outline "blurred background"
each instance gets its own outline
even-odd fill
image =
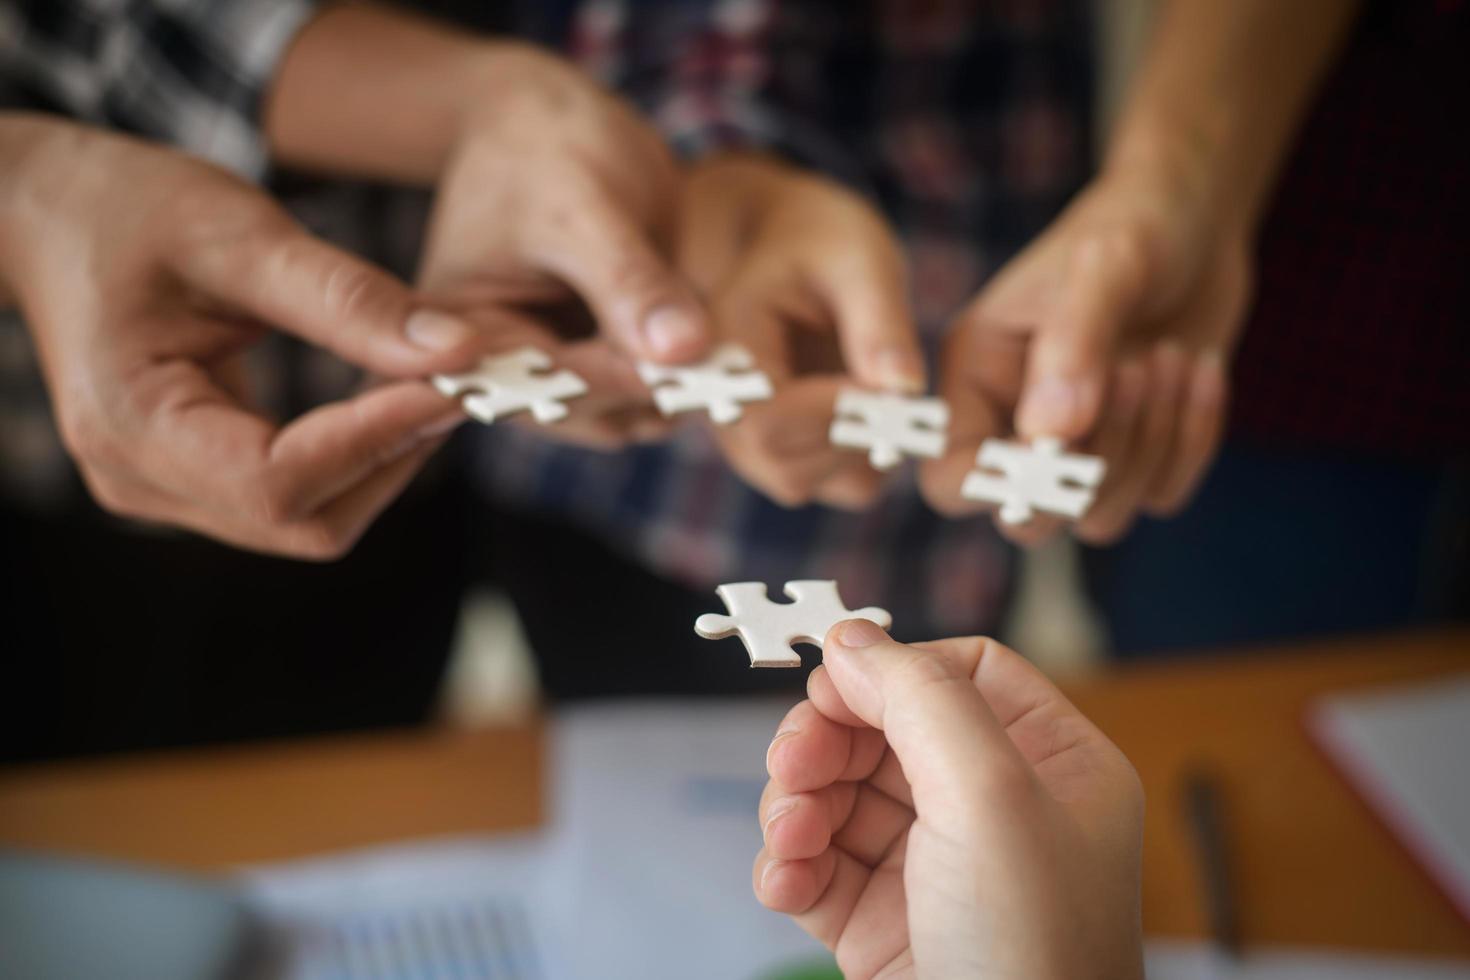
[[[522,431],[470,426],[458,432],[339,562],[305,563],[244,552],[185,532],[114,516],[95,504],[59,437],[37,346],[18,312],[0,311],[0,643],[0,977],[831,977],[830,957],[748,894],[766,743],[809,671],[751,671],[737,640],[699,641],[691,627],[722,581],[838,578],[849,606],[890,605],[900,640],[985,631],[1037,663],[1133,760],[1149,796],[1142,891],[1151,977],[1470,977],[1470,447],[1470,206],[1465,3],[1361,3],[1303,119],[1260,229],[1252,303],[1232,368],[1230,413],[1220,453],[1188,506],[1172,519],[1143,518],[1107,545],[1061,535],[1027,549],[1004,542],[985,516],[947,524],[922,504],[907,470],[865,518],[779,506],[737,483],[703,436],[607,455],[544,445]],[[983,86],[1035,96],[1036,182],[1012,188],[984,174],[952,209],[904,186],[895,160],[918,159],[925,183],[949,144],[920,127],[888,134],[886,163],[851,181],[885,208],[913,255],[917,287],[964,298],[1042,231],[1096,170],[1156,21],[1152,0],[1004,5],[979,12]],[[136,4],[154,19],[118,29],[111,4],[0,0],[0,108],[61,113],[158,139],[129,107],[174,75],[203,74],[200,91],[245,91],[260,54],[202,72],[201,52],[170,32],[229,3]],[[649,115],[682,157],[725,148],[720,127],[687,124],[667,77],[696,90],[765,37],[741,26],[763,4],[574,3],[409,5],[467,31],[516,35],[559,51]],[[431,192],[274,168],[268,186],[313,233],[365,253],[407,279],[420,267]],[[894,91],[923,93],[927,63],[956,46],[873,4],[871,30],[822,60],[802,45],[846,16],[796,4],[801,33],[779,54],[803,73],[852,71],[888,31],[912,45]],[[267,404],[289,416],[355,387],[360,376],[331,356],[278,336],[263,344]],[[856,95],[827,104],[835,128],[773,143],[818,167],[821,142],[856,147]],[[95,119],[73,108],[88,85],[74,42],[108,67]],[[681,525],[672,502],[714,500],[729,527]],[[987,105],[967,119],[998,142],[1025,125]],[[941,24],[968,5],[917,4],[913,24]],[[984,241],[965,256],[940,232]]]

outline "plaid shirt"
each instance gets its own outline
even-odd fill
[[[316,6],[309,0],[8,0],[0,4],[0,83],[14,90],[7,104],[47,109],[92,123],[153,138],[215,162],[248,177],[261,177],[268,161],[258,121],[261,98],[286,47]]]
[[[774,150],[838,177],[875,199],[893,219],[908,246],[917,309],[931,354],[945,322],[997,267],[1045,226],[1087,176],[1092,78],[1090,33],[1085,1],[878,0],[856,11],[849,3],[765,0],[563,0],[521,4],[518,29],[568,53],[592,73],[637,101],[686,156],[734,147]],[[920,502],[910,474],[892,480],[879,506],[860,514],[779,507],[739,483],[698,428],[687,428],[669,443],[610,455],[561,446],[518,428],[498,426],[474,431],[473,472],[494,499],[552,513],[580,525],[664,574],[703,589],[721,581],[838,578],[850,605],[887,605],[903,635],[942,635],[994,628],[1007,586],[1009,554],[986,519],[947,522]],[[306,5],[286,0],[31,3],[0,7],[0,75],[72,115],[177,143],[250,175],[264,163],[254,118],[263,84]],[[419,229],[350,228],[365,215],[402,218],[403,208],[355,209],[339,188],[314,213],[349,226],[332,235],[384,261],[383,244],[400,254]],[[0,392],[27,369],[18,342],[0,330]]]

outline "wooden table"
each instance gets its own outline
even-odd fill
[[[1202,935],[1205,928],[1200,886],[1177,801],[1181,772],[1195,763],[1209,764],[1221,776],[1245,941],[1339,945],[1470,957],[1470,928],[1308,742],[1301,728],[1303,707],[1320,693],[1470,670],[1470,631],[1408,637],[1385,637],[1132,668],[1066,685],[1073,698],[1135,761],[1149,797],[1143,883],[1146,930],[1151,934]],[[208,870],[412,837],[525,828],[541,820],[542,742],[539,724],[469,733],[430,731],[166,754],[0,771],[0,846],[31,847]]]

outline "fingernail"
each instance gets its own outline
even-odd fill
[[[778,732],[774,737],[768,748],[766,755],[766,762],[767,772],[770,773],[770,758],[772,753],[778,744],[783,740],[798,733],[796,729],[787,729]]]
[[[868,620],[856,619],[843,624],[839,630],[837,636],[838,642],[845,647],[852,649],[868,647],[887,640],[888,636],[882,628]]]
[[[921,366],[911,352],[897,348],[889,348],[879,352],[875,360],[880,382],[884,388],[908,394],[917,394],[922,392],[924,387],[924,379]]]
[[[1080,394],[1076,384],[1059,378],[1047,378],[1038,383],[1027,395],[1018,413],[1017,426],[1024,434],[1033,437],[1056,435],[1072,436],[1080,404]]]
[[[411,343],[426,350],[440,352],[454,348],[471,340],[475,335],[474,328],[459,318],[433,310],[419,310],[410,315],[405,324],[405,334]]]
[[[762,871],[760,881],[760,888],[763,893],[766,889],[768,880],[774,870],[783,865],[787,862],[777,859],[770,861]]]
[[[652,311],[644,321],[644,335],[653,352],[662,357],[673,357],[687,353],[699,344],[704,334],[699,326],[687,312],[673,306],[664,306]]]
[[[772,804],[763,827],[763,835],[767,837],[773,824],[780,818],[795,808],[797,802],[795,798],[787,797]]]
[[[469,416],[460,411],[436,420],[420,429],[417,434],[417,442],[426,442],[440,437],[454,430],[468,420]]]

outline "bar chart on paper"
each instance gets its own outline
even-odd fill
[[[442,905],[353,915],[316,925],[299,937],[289,974],[294,980],[385,980],[408,977],[479,978],[486,980],[544,980],[547,976],[530,927],[527,908],[513,900],[489,897]]]

